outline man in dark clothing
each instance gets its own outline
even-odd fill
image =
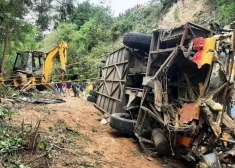
[[[86,84],[82,83],[80,85],[80,92],[81,94],[80,95],[84,97],[85,95],[84,96],[85,90],[85,85]]]
[[[63,86],[61,79],[57,84],[57,90],[61,95],[62,91],[62,84]]]
[[[80,96],[79,95],[79,94],[77,90],[78,86],[75,81],[72,86],[73,94],[74,92],[74,97]]]
[[[81,83],[80,87],[80,91],[83,92],[85,90],[85,86],[84,83]]]
[[[66,84],[67,91],[69,96],[70,96],[70,94],[72,86],[70,79]]]

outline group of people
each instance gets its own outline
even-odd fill
[[[59,82],[55,84],[55,88],[57,92],[61,94],[68,95],[70,96],[72,91],[74,95],[74,97],[80,97],[79,94],[80,93],[84,95],[86,91],[94,90],[93,89],[93,85],[89,83],[88,84],[82,83],[80,85],[74,81],[75,82],[71,82],[70,80],[67,82],[62,82],[62,80],[59,81]]]

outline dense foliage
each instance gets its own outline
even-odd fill
[[[117,17],[114,17],[111,10],[107,7],[100,5],[95,5],[87,1],[76,3],[78,1],[72,0],[2,0],[0,3],[0,53],[4,53],[4,47],[7,43],[6,50],[6,60],[4,73],[7,77],[11,72],[16,52],[24,50],[41,50],[46,51],[58,45],[61,41],[65,41],[69,43],[68,58],[68,74],[74,74],[81,79],[86,79],[95,77],[97,72],[96,68],[99,64],[101,57],[122,45],[122,37],[124,33],[131,31],[146,33],[151,34],[152,29],[156,28],[157,23],[162,14],[174,3],[178,0],[168,0],[152,1],[147,4],[138,6],[137,8],[128,9],[125,13],[121,14]],[[234,0],[208,0],[211,5],[215,6],[218,13],[218,17],[221,24],[226,24],[232,22],[235,16],[234,12],[235,4]],[[41,34],[46,30],[51,33],[45,36]],[[33,24],[31,23],[32,17],[33,16]]]
[[[220,24],[223,25],[231,23],[233,20],[234,22],[235,16],[235,12],[234,14],[235,8],[235,1],[233,0],[209,0],[210,4],[211,3],[210,5],[214,6],[217,12],[217,13],[219,20]]]
[[[124,33],[131,31],[141,32],[146,33],[151,33],[152,29],[155,28],[156,21],[160,18],[159,13],[162,8],[162,4],[149,4],[140,8],[137,8],[131,11],[128,11],[123,14],[121,14],[117,17],[113,17],[111,12],[109,8],[107,7],[91,4],[88,0],[77,5],[74,9],[72,14],[68,18],[67,22],[60,22],[57,27],[56,30],[49,34],[43,41],[44,45],[44,49],[47,50],[56,45],[62,40],[67,41],[69,45],[68,56],[68,73],[76,75],[81,79],[87,79],[96,77],[97,73],[97,67],[100,63],[100,59],[107,54],[113,50],[116,49],[122,45],[122,41],[121,39]]]
[[[21,49],[22,49],[28,45],[35,47],[34,45],[35,43],[34,41],[30,40],[30,35],[35,36],[35,31],[34,27],[25,20],[24,17],[27,14],[28,10],[31,6],[31,1],[29,0],[19,1],[21,0],[1,0],[0,3],[0,47],[1,45],[0,51],[4,56],[8,55],[9,56],[3,58],[7,58],[6,59],[2,59],[1,63],[2,63],[2,61],[4,66],[6,61],[6,66],[3,67],[7,69],[6,73],[9,74],[10,67],[9,69],[8,65],[12,63],[12,57],[10,56],[9,55],[14,54],[16,50]],[[4,51],[3,53],[4,49],[5,47],[5,53]]]

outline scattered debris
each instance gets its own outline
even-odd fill
[[[153,158],[152,157],[148,157],[146,158],[150,161],[153,161]]]
[[[107,119],[111,116],[105,113],[103,117],[106,119]]]
[[[102,118],[98,118],[95,120],[100,121],[102,120]]]
[[[104,125],[108,123],[109,122],[105,119],[103,119],[99,122],[103,125]]]
[[[22,102],[20,101],[26,102],[38,104],[42,104],[40,103],[45,104],[51,104],[62,103],[66,102],[65,100],[61,99],[37,99],[25,97],[19,97],[15,100]]]

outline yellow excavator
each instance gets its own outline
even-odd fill
[[[62,68],[57,69],[57,72],[60,72],[60,75],[63,79],[63,74],[64,74],[66,70],[67,56],[67,50],[68,46],[66,42],[61,42],[58,46],[45,53],[44,52],[36,51],[30,51],[18,52],[15,61],[13,68],[13,71],[16,75],[13,82],[15,87],[21,88],[21,91],[27,91],[35,86],[39,90],[48,89],[52,89],[52,88],[49,84],[50,81],[53,68],[54,59],[59,56],[61,67]]]

